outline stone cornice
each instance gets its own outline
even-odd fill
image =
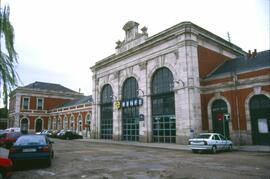
[[[245,79],[239,80],[236,81],[236,83],[235,85],[233,81],[229,81],[224,83],[219,83],[211,85],[206,86],[202,86],[201,85],[200,90],[202,94],[207,94],[217,92],[221,92],[228,91],[236,89],[240,89],[251,88],[258,86],[266,86],[270,85],[270,75],[265,75],[263,76],[257,77]]]
[[[96,63],[95,65],[90,68],[94,72],[99,69],[106,65],[112,64],[117,62],[123,59],[141,52],[159,44],[174,38],[178,36],[179,35],[186,33],[191,33],[197,35],[202,38],[211,40],[220,45],[240,55],[242,55],[247,54],[241,48],[231,43],[212,33],[190,22],[183,22],[176,25],[148,38],[144,43],[137,46],[122,53],[117,54],[114,54],[108,57],[97,62]]]

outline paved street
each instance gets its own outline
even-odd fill
[[[34,164],[28,167],[24,167],[14,172],[12,178],[16,179],[27,178],[27,179],[34,178],[40,179],[45,178],[100,178],[137,178],[142,179],[151,178],[213,178],[217,179],[224,178],[265,178],[270,179],[270,153],[242,152],[238,151],[230,152],[224,152],[216,154],[194,154],[189,151],[183,150],[160,149],[134,146],[129,146],[100,143],[93,143],[85,141],[69,141],[53,139],[54,143],[55,157],[50,168],[47,168],[41,165]]]

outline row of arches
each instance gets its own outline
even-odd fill
[[[90,126],[91,124],[91,116],[89,112],[85,117],[84,121],[81,114],[77,116],[79,117],[75,118],[73,114],[69,117],[65,116],[62,118],[60,116],[51,118],[51,116],[48,120],[48,123],[46,128],[45,125],[45,121],[44,119],[40,117],[35,119],[34,122],[34,130],[35,132],[39,132],[45,128],[55,130],[61,130],[61,129],[77,131],[77,132],[81,132],[85,126]],[[22,131],[24,131],[27,133],[30,128],[30,119],[25,117],[20,120],[20,124]]]
[[[269,129],[270,125],[270,98],[263,94],[256,94],[258,95],[253,95],[249,100],[248,105],[248,109],[245,109],[249,112],[250,118],[250,122],[252,139],[252,143],[255,145],[270,145],[270,133]],[[220,115],[223,114],[227,113],[231,113],[231,110],[229,110],[229,103],[227,102],[223,99],[217,99],[212,102],[211,109],[212,126],[213,132],[215,132],[220,133],[229,138],[230,138],[230,132],[229,121],[223,120],[220,119]]]
[[[176,128],[175,105],[175,95],[173,89],[174,80],[172,72],[167,67],[163,67],[156,70],[153,74],[150,85],[151,111],[152,141],[162,143],[176,143]],[[253,144],[260,145],[270,145],[270,134],[269,130],[270,124],[270,100],[268,96],[261,94],[256,94],[249,100],[248,109],[250,116],[251,133]],[[100,121],[100,139],[113,139],[113,98],[114,94],[110,84],[106,84],[101,88],[100,102],[101,100],[100,111],[101,116]],[[223,99],[217,99],[211,102],[209,117],[211,119],[210,126],[211,124],[210,131],[220,133],[230,138],[231,129],[229,121],[220,120],[220,114],[232,113],[230,104]],[[127,108],[121,108],[122,118],[122,140],[135,141],[139,140],[139,106],[130,106]],[[138,96],[139,85],[135,77],[128,77],[123,83],[121,92],[122,94],[122,100],[126,100],[139,97]]]
[[[152,132],[153,130],[152,139],[154,142],[167,143],[175,143],[176,139],[176,130],[174,93],[173,88],[174,81],[172,72],[166,67],[162,67],[156,71],[153,75],[151,83],[152,125]],[[113,92],[112,88],[108,83],[102,87],[100,99],[101,103],[100,110],[101,115],[100,130],[100,139],[112,139],[113,135]],[[139,141],[139,106],[133,105],[122,109],[122,140],[135,141]],[[124,81],[122,89],[122,100],[128,100],[133,99],[138,97],[139,86],[137,81],[134,77],[130,77]]]

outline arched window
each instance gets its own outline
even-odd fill
[[[113,103],[112,99],[113,94],[111,86],[107,84],[102,88],[101,97],[101,119],[100,134],[101,139],[112,139],[113,129]]]
[[[70,118],[70,128],[73,132],[75,128],[74,123],[74,118],[73,114]]]
[[[91,124],[91,115],[89,113],[87,116],[86,114],[85,124],[90,126]]]
[[[57,123],[58,129],[57,127],[58,130],[62,129],[62,119],[59,115],[58,120],[58,125]]]
[[[250,110],[251,121],[252,139],[254,145],[270,145],[270,100],[267,96],[260,94],[262,95],[256,95],[252,97],[249,104]]]
[[[153,142],[168,143],[176,143],[176,132],[175,109],[175,104],[173,88],[173,76],[171,72],[168,68],[164,67],[157,70],[154,74],[152,78],[151,85],[151,93],[152,115],[152,124]]]
[[[212,118],[213,132],[222,134],[224,136],[228,138],[230,137],[229,126],[229,121],[225,120],[224,115],[228,113],[228,109],[227,105],[225,101],[221,99],[218,99],[214,101],[211,108],[212,114]]]
[[[23,118],[21,121],[21,130],[23,134],[27,134],[28,132],[28,119],[27,118]]]
[[[82,118],[80,114],[78,117],[78,121],[77,126],[78,124],[78,130],[77,128],[78,132],[81,132],[82,130]]]
[[[122,139],[125,140],[134,141],[138,141],[139,139],[139,106],[131,105],[126,106],[128,107],[122,108],[122,121],[123,123],[122,128],[123,132]],[[138,95],[138,84],[136,79],[132,77],[130,78],[128,78],[124,83],[122,93],[122,100],[124,100],[128,101],[137,97]]]
[[[42,119],[38,118],[37,120],[36,118],[35,125],[35,130],[36,132],[40,132],[42,129],[42,122],[43,124]]]
[[[67,118],[68,117],[64,116],[64,129],[67,130],[68,128],[68,123]]]
[[[55,116],[53,119],[53,129],[56,130],[57,128],[57,121]]]

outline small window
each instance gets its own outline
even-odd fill
[[[28,97],[24,97],[26,98],[23,98],[23,109],[25,110],[29,109],[29,101],[30,101]]]
[[[43,99],[42,98],[38,98],[37,101],[37,109],[39,110],[43,110]]]

